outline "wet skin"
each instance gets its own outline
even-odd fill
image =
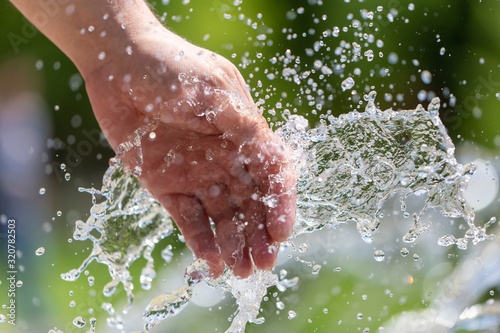
[[[213,277],[221,274],[225,263],[237,276],[248,277],[256,268],[271,269],[275,265],[280,242],[284,241],[291,233],[295,216],[295,182],[293,166],[287,148],[269,128],[259,109],[255,106],[242,77],[234,65],[224,58],[190,44],[182,39],[174,40],[160,31],[144,40],[144,46],[136,45],[128,63],[109,63],[93,73],[86,80],[87,90],[96,117],[109,142],[131,171],[135,170],[139,180],[170,213],[185,238],[187,245],[197,257],[207,260]],[[137,147],[124,152],[120,144],[134,137],[133,133],[142,126],[144,130],[136,135],[140,140],[141,153]]]

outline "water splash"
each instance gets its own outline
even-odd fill
[[[422,222],[422,216],[429,208],[439,208],[443,216],[465,219],[469,228],[461,238],[445,234],[437,242],[444,246],[455,244],[465,250],[469,241],[476,243],[494,237],[486,234],[486,230],[494,221],[494,217],[483,226],[475,226],[474,215],[461,195],[475,169],[474,164],[460,165],[453,156],[455,148],[438,115],[439,99],[434,97],[426,111],[421,104],[414,110],[395,111],[391,110],[382,111],[376,108],[370,94],[365,113],[353,112],[336,118],[332,116],[315,128],[307,130],[307,119],[293,114],[280,132],[295,151],[299,177],[298,181],[297,220],[293,236],[320,229],[329,224],[335,228],[341,223],[354,221],[364,241],[370,243],[373,235],[379,228],[381,211],[384,203],[391,195],[399,194],[401,202],[401,211],[406,212],[406,198],[413,193],[427,192],[426,202],[420,212],[413,214],[413,224],[404,237],[404,242],[412,242],[428,229],[429,223]]]
[[[141,275],[141,281],[143,288],[148,289],[150,282],[155,275],[154,270],[154,263],[151,254],[157,242],[173,233],[173,223],[165,209],[144,189],[140,186],[136,178],[124,172],[124,167],[119,159],[113,158],[110,162],[110,166],[104,175],[102,189],[78,189],[92,194],[92,203],[91,214],[86,222],[80,221],[76,222],[73,239],[83,241],[89,239],[93,244],[92,252],[77,269],[73,269],[66,273],[61,274],[61,278],[67,281],[75,281],[93,260],[107,265],[112,279],[104,288],[103,292],[105,296],[113,295],[117,286],[121,281],[126,292],[129,304],[134,300],[132,278],[128,269],[133,262],[142,256],[147,262],[146,266]]]
[[[474,170],[474,164],[460,165],[454,157],[454,146],[438,116],[439,100],[434,98],[426,110],[420,105],[414,110],[395,111],[391,110],[381,111],[374,104],[375,92],[364,96],[367,103],[365,112],[352,112],[336,118],[331,116],[310,130],[306,118],[294,115],[277,132],[293,149],[299,176],[298,183],[297,220],[290,241],[301,234],[319,230],[326,226],[338,227],[340,223],[354,221],[363,240],[369,243],[380,225],[380,213],[384,203],[391,195],[398,194],[401,199],[401,210],[406,211],[405,200],[410,194],[423,191],[427,193],[426,203],[420,212],[413,215],[413,224],[404,237],[404,242],[413,242],[429,228],[429,223],[422,222],[422,213],[431,208],[439,208],[444,216],[464,219],[470,227],[461,238],[446,234],[437,241],[441,245],[456,245],[463,250],[471,240],[474,244],[494,237],[485,233],[494,218],[483,226],[475,226],[473,212],[468,209],[461,194]],[[104,177],[102,190],[80,189],[92,194],[93,205],[88,222],[77,221],[74,236],[76,240],[90,239],[94,244],[92,252],[80,267],[62,275],[63,280],[74,281],[93,259],[108,266],[112,279],[104,288],[104,295],[111,296],[121,281],[131,304],[133,299],[133,285],[128,266],[142,255],[147,261],[141,275],[140,281],[144,289],[149,289],[156,275],[151,252],[158,241],[172,233],[173,225],[168,213],[141,187],[134,176],[126,172],[120,160],[115,157]],[[270,286],[276,285],[281,292],[298,283],[298,278],[285,279],[267,271],[257,271],[247,279],[236,278],[228,270],[219,278],[211,280],[206,277],[207,268],[203,261],[197,261],[187,269],[185,285],[176,290],[154,298],[144,312],[144,331],[148,332],[162,320],[176,315],[186,307],[191,299],[194,285],[203,279],[210,286],[232,293],[238,306],[228,332],[243,332],[247,322],[262,323],[265,318],[257,318],[262,300]],[[171,248],[167,246],[164,257],[171,260]],[[321,267],[315,267],[309,263],[316,275]],[[202,278],[192,279],[193,274]],[[133,145],[135,149],[140,149],[140,145]],[[100,236],[92,235],[96,230]]]

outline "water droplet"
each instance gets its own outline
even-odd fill
[[[426,84],[430,84],[432,80],[432,74],[427,70],[423,70],[421,73],[421,80]]]
[[[416,261],[420,260],[419,259],[419,255],[415,253],[413,256],[413,259]]]
[[[409,250],[407,248],[403,247],[400,252],[401,254],[401,256],[405,257],[409,254]]]
[[[296,19],[297,15],[296,12],[290,10],[290,11],[287,12],[285,16],[286,16],[286,19],[291,21]]]
[[[321,270],[321,268],[322,266],[318,264],[317,264],[313,266],[312,270],[312,274],[314,275],[318,275],[320,270]]]
[[[306,243],[301,243],[298,248],[298,251],[302,253],[303,253],[307,252],[308,248],[308,247]]]
[[[394,52],[390,52],[392,53],[389,53],[388,58],[387,58],[389,63],[392,64],[397,64],[399,60],[398,54]]]
[[[350,89],[352,89],[355,84],[355,82],[353,78],[351,77],[349,77],[344,80],[343,80],[341,84],[342,90],[343,91]]]
[[[65,173],[64,177],[66,181],[69,181],[71,177],[70,173]]]
[[[69,308],[70,306],[72,308],[76,306],[76,302],[73,300],[71,300],[69,304]]]
[[[43,247],[39,247],[35,252],[36,255],[39,256],[43,255],[45,251],[45,248]]]
[[[74,318],[73,323],[76,327],[81,328],[83,328],[86,324],[86,320],[80,316],[76,316],[78,317]]]
[[[46,189],[42,187],[42,188],[39,189],[39,193],[40,195],[44,195],[46,193]]]
[[[95,279],[94,276],[89,276],[88,279],[89,286],[93,286],[94,284]]]
[[[280,310],[283,310],[285,308],[285,304],[283,302],[279,301],[276,303],[276,307]]]
[[[288,319],[292,319],[296,317],[297,315],[295,311],[291,310],[288,312]]]
[[[380,250],[376,250],[374,253],[374,258],[377,262],[381,262],[385,260],[385,255],[384,251]]]
[[[104,60],[106,56],[105,52],[100,52],[98,55],[98,59],[100,60]]]
[[[413,3],[409,3],[408,5],[408,9],[411,11],[413,11],[415,9],[415,5]]]
[[[126,52],[129,56],[130,55],[134,52],[133,51],[131,46],[127,46],[126,48]]]
[[[141,176],[142,174],[142,168],[139,166],[135,166],[133,171],[132,172],[133,175],[137,177]]]
[[[0,323],[2,323],[6,321],[6,317],[2,314],[0,314]]]
[[[22,287],[23,285],[23,281],[22,280],[18,280],[16,283],[16,287]]]
[[[38,71],[42,70],[44,66],[44,64],[43,60],[37,60],[35,63],[35,69]]]
[[[495,95],[498,100],[500,101],[500,92],[497,92]]]
[[[363,318],[363,314],[362,313],[358,313],[357,315],[357,319],[360,320]]]
[[[445,47],[441,47],[439,53],[441,54],[439,55],[444,55],[446,51]]]
[[[367,61],[371,62],[374,58],[373,50],[368,50],[364,52],[364,56],[367,57]]]
[[[323,313],[328,314],[328,309],[327,308],[323,308]]]

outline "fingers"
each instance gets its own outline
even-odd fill
[[[250,175],[258,185],[262,194],[261,199],[265,207],[266,215],[266,226],[270,236],[274,241],[281,242],[286,240],[291,234],[295,220],[295,204],[296,200],[295,183],[295,173],[291,159],[291,154],[287,149],[268,127],[254,130],[253,138],[244,143],[240,146],[240,150],[245,156],[249,156],[247,165],[246,166]]]
[[[186,244],[193,252],[197,258],[205,259],[210,268],[212,277],[218,277],[224,270],[224,265],[218,248],[215,242],[214,235],[211,229],[208,217],[203,208],[196,198],[190,196],[179,194],[173,194],[171,195],[165,195],[159,198],[160,203],[167,209],[176,223],[185,238]]]
[[[274,266],[277,260],[277,252],[279,245],[270,236],[266,227],[266,214],[265,207],[261,201],[248,198],[245,203],[243,211],[244,220],[246,223],[247,244],[250,250],[253,261],[256,267],[263,270],[271,270]]]
[[[216,242],[220,245],[222,258],[225,262],[232,270],[235,275],[245,278],[252,274],[253,270],[253,265],[250,256],[249,248],[246,243],[245,230],[244,222],[238,221],[235,218],[230,220],[218,221],[216,228]]]
[[[238,178],[233,178],[228,185],[212,185],[206,193],[201,195],[203,205],[207,213],[213,220],[215,224],[216,242],[219,246],[223,260],[233,271],[235,275],[245,278],[252,273],[255,265],[258,269],[272,269],[277,259],[277,250],[279,246],[269,235],[266,229],[266,210],[262,202],[254,196],[259,191],[254,182],[251,186],[243,184]],[[238,175],[244,171],[236,172]]]

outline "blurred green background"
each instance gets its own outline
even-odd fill
[[[170,29],[194,43],[221,54],[238,66],[252,89],[253,98],[264,106],[265,115],[273,126],[280,126],[283,110],[307,116],[312,125],[327,114],[337,115],[365,107],[362,95],[372,90],[377,90],[377,105],[381,108],[405,109],[428,103],[434,95],[442,100],[441,117],[460,153],[458,158],[467,163],[481,157],[491,169],[499,171],[500,125],[500,0],[470,1],[376,1],[283,0],[274,2],[259,0],[166,0],[151,2]],[[106,323],[107,314],[99,307],[106,299],[101,294],[102,287],[110,279],[105,266],[92,262],[88,273],[97,280],[92,288],[84,275],[75,284],[61,280],[60,274],[78,266],[91,250],[90,242],[71,241],[75,220],[86,219],[91,203],[90,195],[77,191],[79,186],[100,188],[102,176],[113,153],[101,137],[86,95],[84,83],[69,59],[41,34],[35,31],[9,2],[2,1],[0,27],[0,218],[2,258],[0,262],[0,305],[7,304],[5,220],[13,218],[17,221],[18,278],[25,283],[17,291],[17,326],[0,323],[0,332],[46,332],[55,326],[67,333],[86,331],[70,323],[76,316],[97,317],[97,332],[120,331]],[[440,284],[459,262],[479,248],[464,251],[436,246],[436,236],[449,225],[436,218],[432,232],[423,236],[414,244],[403,244],[401,238],[410,221],[393,221],[382,227],[373,244],[364,243],[353,226],[347,225],[312,240],[320,247],[300,255],[323,266],[319,275],[311,275],[311,268],[292,259],[276,269],[287,269],[289,278],[298,275],[301,279],[298,285],[277,296],[273,287],[263,305],[264,325],[248,325],[248,332],[269,332],[279,330],[291,332],[376,332],[399,313],[427,308],[432,303]],[[140,312],[153,296],[180,286],[183,269],[190,255],[174,235],[160,243],[155,254],[159,274],[152,291],[141,291],[138,279],[143,260],[132,265],[138,302],[131,314],[122,316],[133,321],[135,330],[140,326]],[[153,332],[202,332],[223,331],[229,326],[228,317],[236,309],[229,295],[217,305],[190,304],[177,318],[165,322]],[[371,49],[375,55],[373,61],[341,62],[335,51],[342,41],[361,43],[363,51]],[[283,64],[279,58],[287,52],[300,57],[300,72],[311,71],[299,84],[282,76]],[[480,221],[498,214],[498,194],[493,192],[494,199],[476,211]],[[176,244],[174,262],[163,265],[158,251],[172,240]],[[323,75],[313,65],[318,59],[334,70],[332,75]],[[340,83],[349,75],[355,78],[356,86],[344,92]],[[386,252],[386,261],[375,262],[372,251],[381,248]],[[420,78],[424,69],[433,75],[430,84]],[[374,20],[363,19],[363,9],[374,12]],[[372,34],[374,41],[364,46],[363,33]],[[124,292],[118,291],[112,301],[123,302]],[[405,258],[398,253],[405,245],[411,253]],[[388,202],[387,211],[397,210],[397,203]],[[335,26],[340,28],[340,37],[330,36]],[[35,249],[45,247],[45,254],[36,257]],[[311,56],[311,51],[321,40],[324,44]],[[357,29],[353,20],[360,20],[362,28]],[[495,298],[489,292],[479,299]],[[298,315],[288,320],[290,309]],[[60,168],[61,162],[67,165],[65,172]],[[499,183],[494,176],[488,183]]]

